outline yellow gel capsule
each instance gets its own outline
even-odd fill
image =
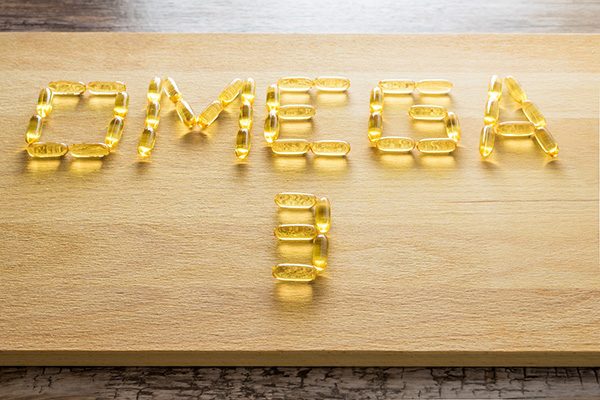
[[[273,143],[278,138],[279,134],[279,122],[277,112],[276,110],[271,110],[265,120],[264,130],[264,134],[265,140],[269,143]]]
[[[495,134],[495,130],[493,125],[485,125],[481,131],[479,149],[480,154],[484,157],[489,156],[492,152],[494,148]]]
[[[280,106],[280,102],[279,89],[277,85],[278,84],[273,84],[268,87],[266,94],[266,103],[267,111],[271,111],[275,110],[276,111],[278,110]]]
[[[302,193],[297,193],[288,192],[284,193],[280,193],[275,196],[275,202],[278,206],[282,208],[299,209],[309,209],[313,207],[316,203],[316,196],[312,194]]]
[[[313,80],[307,77],[286,77],[278,80],[278,85],[279,89],[285,91],[307,91],[311,89],[314,84]]]
[[[69,146],[69,154],[77,158],[100,158],[104,157],[110,153],[110,147],[103,143],[77,143]]]
[[[536,104],[529,100],[525,100],[522,104],[522,110],[529,121],[537,127],[543,127],[547,124],[545,118],[539,108]]]
[[[500,100],[500,99],[502,95],[502,79],[497,75],[493,75],[490,80],[488,87],[488,97],[490,98],[494,98],[498,100]]]
[[[382,80],[378,83],[378,87],[380,87],[384,93],[397,94],[408,94],[413,92],[415,88],[415,82],[411,80],[405,79],[389,79],[387,80]]]
[[[167,96],[171,102],[176,103],[181,99],[182,99],[182,94],[173,78],[169,77],[167,77],[163,82],[163,88],[164,92]]]
[[[189,104],[185,100],[181,99],[175,103],[176,112],[184,125],[191,129],[196,123],[196,117],[193,110]]]
[[[559,152],[558,144],[554,138],[550,133],[547,128],[543,127],[537,127],[534,132],[534,136],[537,142],[544,152],[553,157],[557,156]]]
[[[32,157],[37,158],[51,158],[60,157],[64,155],[68,152],[68,146],[62,143],[48,142],[37,142],[28,145],[27,150],[28,154]]]
[[[159,77],[155,77],[150,80],[147,92],[147,98],[149,102],[160,102],[162,97],[163,89],[163,80]]]
[[[310,105],[286,105],[280,107],[278,111],[278,117],[285,120],[305,120],[310,119],[317,113],[314,107]]]
[[[484,117],[484,123],[487,125],[495,125],[498,123],[499,113],[499,107],[498,100],[494,97],[489,97],[486,103]]]
[[[318,90],[327,91],[345,91],[349,88],[350,84],[350,80],[346,77],[334,76],[322,76],[314,79],[314,85]]]
[[[156,136],[155,131],[151,126],[146,126],[141,134],[140,139],[138,145],[138,152],[141,156],[146,157],[150,155],[152,151],[155,144]]]
[[[41,136],[43,123],[43,120],[41,116],[35,113],[31,118],[28,125],[26,133],[26,142],[30,144],[38,141]]]
[[[203,128],[208,126],[212,124],[217,118],[223,110],[223,104],[219,101],[214,101],[208,105],[201,113],[198,118],[198,124],[202,126]]]
[[[409,108],[409,114],[413,119],[422,120],[444,120],[447,115],[447,110],[444,106],[428,105],[414,105]]]
[[[243,83],[242,79],[236,78],[230,82],[223,90],[219,96],[218,100],[220,101],[223,106],[225,106],[229,104],[235,100],[239,94],[241,89],[242,89]]]
[[[375,112],[370,114],[368,125],[368,139],[372,142],[376,142],[380,139],[382,132],[382,116],[381,112]]]
[[[528,121],[509,121],[500,123],[497,127],[497,133],[503,136],[516,137],[528,137],[532,135],[535,129],[535,125]]]
[[[453,139],[441,138],[430,138],[419,140],[416,146],[419,151],[426,154],[446,154],[452,152],[456,149],[456,143]]]
[[[240,160],[246,158],[249,153],[250,149],[250,134],[248,129],[240,129],[237,134],[236,139],[235,151],[236,155]]]
[[[448,137],[456,142],[460,141],[461,133],[459,121],[457,115],[453,112],[448,112],[447,116],[445,120],[446,130]]]
[[[323,234],[319,234],[314,240],[313,244],[312,259],[312,263],[315,268],[320,272],[326,268],[328,260],[328,238]]]
[[[351,146],[347,141],[339,140],[324,140],[311,143],[311,148],[312,152],[316,155],[323,156],[345,156],[351,150]]]
[[[48,88],[52,91],[54,95],[79,95],[83,94],[86,90],[86,86],[83,82],[60,81],[54,81],[49,83]]]
[[[116,115],[111,121],[108,126],[107,133],[105,139],[105,143],[112,149],[117,145],[121,138],[124,126],[124,119]]]
[[[370,97],[370,112],[373,113],[378,112],[382,112],[383,108],[383,105],[384,97],[382,89],[378,87],[376,87],[372,89]]]
[[[331,223],[331,208],[330,203],[327,197],[323,197],[318,199],[315,206],[315,223],[319,233],[326,233],[330,229]]]
[[[449,93],[452,89],[453,85],[450,81],[446,80],[434,79],[428,80],[421,80],[416,84],[416,88],[420,93],[425,94],[445,94]]]
[[[274,231],[274,235],[280,240],[289,241],[298,241],[313,240],[318,234],[316,226],[305,224],[283,224],[276,227]]]
[[[150,101],[147,106],[145,120],[145,126],[149,126],[155,129],[158,127],[160,120],[160,103],[157,101]]]
[[[511,76],[507,76],[504,81],[505,86],[508,92],[515,101],[522,103],[527,99],[527,95],[520,83],[515,77]]]
[[[126,85],[123,83],[118,81],[110,82],[101,82],[97,81],[95,82],[91,82],[87,84],[87,88],[92,95],[115,95],[119,92],[126,92]]]
[[[240,109],[238,121],[240,129],[246,129],[250,130],[252,128],[253,118],[253,108],[251,103],[247,100],[243,100]]]
[[[128,109],[129,101],[129,97],[127,93],[125,92],[119,92],[116,96],[113,109],[113,114],[114,116],[125,117],[127,113]]]
[[[242,100],[248,101],[251,104],[253,104],[255,99],[255,90],[256,86],[255,82],[253,78],[248,78],[248,79],[244,81],[241,91],[241,94]]]
[[[37,114],[41,116],[41,117],[45,117],[49,115],[52,109],[53,92],[49,88],[45,88],[41,90],[36,108]]]
[[[298,264],[293,264],[279,264],[274,267],[272,271],[273,276],[277,279],[282,281],[299,282],[307,282],[312,281],[316,278],[318,274],[318,270],[314,266],[310,265]]]
[[[274,153],[280,155],[302,155],[307,153],[310,149],[310,143],[303,139],[280,139],[273,142],[271,148]]]
[[[404,137],[381,137],[377,142],[376,146],[380,151],[389,152],[394,152],[403,153],[410,152],[415,146],[415,142],[412,138]]]

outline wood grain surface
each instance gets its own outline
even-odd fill
[[[2,34],[0,41],[8,56],[0,61],[5,80],[0,95],[0,135],[6,151],[0,162],[3,193],[0,285],[2,365],[559,365],[598,365],[600,360],[598,238],[598,36],[427,35],[343,36],[83,34]],[[24,153],[24,131],[41,87],[56,79],[125,81],[132,100],[120,148],[103,161],[35,161]],[[457,112],[464,136],[453,156],[389,156],[376,153],[365,138],[369,91],[379,80],[399,75],[415,79],[442,77],[455,82],[451,96],[434,99],[396,97],[386,102],[386,131],[424,137],[436,134],[429,126],[410,123],[405,111],[412,102],[438,102]],[[155,153],[145,162],[134,152],[142,126],[146,85],[153,75],[173,76],[196,111],[211,101],[231,78],[253,76],[258,84],[252,154],[243,163],[233,156],[237,102],[206,132],[186,131],[165,101]],[[346,159],[275,158],[261,139],[265,88],[282,75],[342,74],[352,79],[347,95],[285,95],[283,102],[309,101],[318,108],[314,123],[284,127],[281,137],[348,139],[354,147]],[[333,220],[328,271],[312,285],[280,284],[269,275],[273,263],[305,260],[309,252],[303,247],[278,245],[271,233],[277,222],[311,218],[278,212],[272,200],[277,191],[309,191],[332,199]],[[479,158],[477,146],[489,75],[515,74],[545,113],[562,153],[550,161],[531,141],[501,141],[489,160]],[[44,140],[102,140],[111,114],[111,100],[86,97],[80,101],[59,100],[42,133]],[[506,116],[518,115],[506,95],[501,105]]]

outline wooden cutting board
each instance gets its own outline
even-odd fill
[[[2,146],[0,185],[0,365],[131,365],[558,366],[600,366],[600,306],[598,153],[600,78],[600,35],[378,35],[36,34],[0,34],[0,138]],[[24,133],[41,88],[56,80],[119,80],[125,82],[132,100],[121,144],[104,160],[33,160],[25,152]],[[366,139],[369,93],[380,78],[447,78],[455,84],[450,97],[386,96],[384,134],[423,138],[443,135],[441,124],[412,124],[406,112],[410,104],[443,104],[458,114],[464,136],[451,156],[385,155],[377,152]],[[236,160],[233,150],[239,101],[234,102],[208,130],[188,132],[179,121],[171,104],[165,100],[155,150],[148,160],[141,160],[135,149],[142,129],[148,81],[155,75],[175,78],[185,97],[199,113],[233,77],[253,77],[258,84],[251,154],[243,163]],[[266,87],[285,75],[344,75],[352,81],[347,95],[315,93],[282,96],[283,104],[311,102],[318,112],[311,124],[284,124],[281,138],[347,139],[353,147],[346,159],[274,156],[262,138]],[[478,154],[478,143],[490,75],[515,75],[544,113],[561,150],[556,160],[545,155],[532,140],[498,140],[494,153],[484,161]],[[278,283],[271,275],[272,266],[280,262],[310,262],[310,246],[279,244],[272,234],[277,223],[312,221],[310,213],[279,213],[272,199],[281,191],[311,192],[331,199],[330,262],[326,272],[311,284]],[[45,124],[42,141],[102,141],[111,115],[112,100],[86,96],[80,100],[58,99]],[[505,93],[501,103],[501,120],[524,117]]]

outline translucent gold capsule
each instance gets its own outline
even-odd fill
[[[73,157],[80,158],[100,158],[104,157],[110,153],[110,147],[103,143],[77,143],[69,146],[69,152]]]
[[[298,264],[278,264],[273,268],[272,273],[275,278],[282,281],[301,282],[307,282],[312,281],[316,278],[318,274],[318,270],[314,266],[310,265]]]
[[[445,138],[430,138],[426,139],[422,139],[418,141],[416,146],[419,151],[426,154],[446,154],[452,152],[456,149],[456,143],[453,139]]]
[[[301,209],[309,209],[313,207],[316,203],[316,196],[312,194],[302,193],[297,193],[288,192],[284,193],[280,193],[275,196],[275,202],[278,206],[282,208]]]
[[[147,104],[145,122],[145,126],[149,126],[155,129],[158,127],[160,119],[160,103],[157,101],[152,101]]]
[[[193,110],[189,104],[185,100],[181,99],[175,103],[176,112],[184,125],[191,129],[196,123],[196,117]],[[219,105],[221,103],[217,102]]]
[[[269,143],[273,143],[278,138],[279,134],[279,122],[277,112],[276,110],[271,110],[267,116],[265,120],[264,130],[264,134],[265,140]]]
[[[235,151],[236,155],[239,159],[243,159],[247,157],[249,153],[250,149],[250,134],[248,129],[240,129],[237,134],[236,139]]]
[[[345,91],[349,88],[350,84],[350,80],[346,77],[334,76],[322,76],[314,79],[314,85],[318,90],[327,91]]]
[[[500,99],[502,95],[502,79],[497,75],[493,75],[490,80],[488,87],[488,97],[490,98],[494,98],[498,100],[500,100]]]
[[[68,152],[68,146],[62,143],[48,142],[37,142],[28,145],[27,150],[28,154],[32,157],[37,158],[51,158],[60,157],[64,155]]]
[[[255,99],[255,90],[256,86],[255,82],[253,78],[248,78],[248,79],[244,81],[241,91],[242,100],[248,101],[251,104],[253,104]]]
[[[236,78],[230,82],[223,90],[219,96],[218,100],[220,101],[223,106],[225,106],[229,104],[235,100],[239,94],[241,89],[242,89],[243,83],[242,79]]]
[[[182,94],[173,78],[169,77],[167,77],[163,82],[163,88],[164,92],[167,96],[171,102],[175,103],[181,99],[182,99]]]
[[[155,131],[151,126],[146,126],[141,134],[140,139],[138,145],[138,152],[141,156],[146,157],[150,155],[152,151],[155,144],[156,136]]]
[[[484,157],[489,156],[492,152],[494,148],[495,134],[495,129],[493,125],[485,125],[481,131],[479,149],[480,154]]]
[[[123,91],[124,93],[126,90],[126,85],[123,83],[118,81],[110,82],[101,82],[97,81],[95,82],[91,82],[87,84],[87,88],[92,95],[115,95],[119,92]]]
[[[536,104],[529,100],[522,101],[522,109],[527,119],[537,127],[543,127],[547,124],[545,118],[539,108]]]
[[[331,208],[329,200],[327,197],[322,197],[317,200],[315,207],[315,223],[319,233],[326,233],[330,229],[331,223]]]
[[[121,138],[124,126],[124,119],[116,115],[111,121],[108,126],[107,133],[105,138],[105,142],[107,146],[112,149],[117,145]]]
[[[129,97],[127,93],[125,92],[118,92],[115,99],[113,110],[113,114],[114,116],[125,117],[127,113],[128,109],[129,101]]]
[[[312,259],[312,263],[315,268],[320,272],[326,268],[328,260],[328,238],[323,234],[319,234],[314,240],[313,244]]]
[[[383,105],[384,97],[382,89],[378,87],[376,87],[372,89],[370,97],[370,112],[372,113],[377,112],[381,112],[383,109]]]
[[[277,84],[273,84],[268,87],[266,94],[266,103],[267,111],[271,111],[275,110],[276,111],[278,110],[280,106],[279,91]]]
[[[351,146],[347,141],[339,140],[322,140],[311,143],[311,148],[312,152],[316,155],[323,156],[345,156],[351,150]]]
[[[446,130],[448,137],[456,142],[460,141],[461,133],[459,122],[457,115],[453,112],[448,112],[447,116],[445,120]]]
[[[307,153],[310,149],[310,143],[303,139],[278,139],[273,142],[271,148],[274,153],[280,155],[302,155]]]
[[[370,114],[368,125],[368,137],[371,142],[376,142],[380,139],[382,132],[382,116],[381,112],[375,112]]]
[[[30,144],[38,141],[41,136],[43,123],[43,120],[41,116],[35,113],[31,118],[28,125],[26,133],[26,142]]]
[[[314,83],[312,79],[307,77],[286,77],[278,80],[278,86],[280,90],[287,91],[308,91],[313,87]]]
[[[286,105],[280,107],[278,111],[278,118],[286,120],[305,120],[310,119],[317,113],[314,107],[310,105]]]
[[[420,93],[425,94],[444,94],[448,93],[452,90],[453,86],[451,82],[447,80],[435,79],[430,79],[428,80],[422,80],[416,83],[416,88]]]
[[[430,105],[414,105],[409,108],[409,114],[413,119],[422,120],[444,120],[447,115],[447,110],[444,106]]]
[[[198,118],[198,124],[204,127],[211,125],[217,118],[223,110],[223,104],[219,101],[214,101],[208,105],[201,113]]]
[[[528,121],[509,121],[500,123],[497,127],[497,133],[503,136],[518,137],[527,137],[533,135],[535,129],[535,125]]]
[[[486,103],[484,117],[484,123],[487,125],[495,125],[498,123],[499,113],[499,107],[498,100],[494,97],[489,97]]]
[[[253,108],[251,103],[247,100],[243,100],[240,108],[239,117],[238,121],[240,129],[246,129],[250,130],[252,128],[253,118]]]
[[[404,137],[383,137],[378,140],[376,145],[379,150],[386,152],[394,152],[403,153],[410,152],[415,146],[415,142],[412,138]]]
[[[52,108],[53,92],[49,88],[45,88],[41,90],[39,97],[36,109],[38,116],[45,117],[50,114]]]
[[[160,102],[162,97],[163,89],[163,80],[159,77],[155,77],[150,80],[147,92],[147,98],[149,102]]]
[[[291,241],[302,241],[313,240],[318,234],[316,226],[305,224],[283,224],[276,227],[274,231],[274,235],[280,240]]]
[[[79,95],[83,94],[86,90],[86,86],[83,82],[60,81],[54,81],[49,83],[48,88],[52,91],[54,95]]]
[[[389,79],[387,80],[381,80],[378,85],[384,93],[397,94],[408,94],[413,92],[415,88],[415,82],[411,80],[405,79]]]
[[[544,152],[553,157],[557,156],[559,152],[558,144],[554,138],[550,133],[547,128],[543,127],[537,127],[534,132],[534,136],[537,142]]]
[[[507,76],[504,81],[505,86],[508,92],[515,101],[521,103],[527,100],[527,95],[520,83],[515,77],[511,76]]]

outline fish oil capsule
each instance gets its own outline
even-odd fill
[[[103,143],[77,143],[69,146],[69,152],[73,157],[80,158],[100,158],[104,157],[110,153],[110,147]]]
[[[384,93],[397,94],[408,94],[413,92],[415,88],[415,82],[411,80],[405,79],[389,79],[387,80],[381,80],[378,85]]]
[[[370,97],[370,112],[373,113],[378,112],[382,112],[383,108],[383,105],[384,97],[382,89],[378,87],[376,87],[372,89]]]
[[[87,88],[92,95],[115,95],[119,92],[126,92],[126,85],[120,81],[108,82],[101,82],[95,81],[97,82],[91,82],[87,84]]]
[[[49,88],[45,88],[41,90],[39,97],[36,109],[38,116],[45,117],[49,115],[52,109],[53,92]]]
[[[409,108],[409,114],[413,119],[420,120],[444,120],[447,115],[447,110],[444,106],[428,105],[414,105]]]
[[[265,140],[269,143],[273,143],[278,138],[279,134],[279,122],[277,112],[276,110],[271,110],[265,120],[264,133]]]
[[[255,99],[255,91],[256,85],[254,79],[250,78],[248,78],[243,84],[241,91],[242,100],[246,100],[247,101],[251,104],[253,104]]]
[[[167,77],[163,82],[163,88],[164,92],[167,96],[171,102],[176,103],[181,99],[182,99],[182,94],[173,78],[169,77]]]
[[[497,127],[497,133],[503,136],[516,137],[527,137],[532,135],[535,129],[535,125],[528,121],[509,121],[500,123]]]
[[[237,134],[236,139],[235,151],[236,155],[240,160],[246,158],[249,153],[250,149],[250,134],[248,129],[240,129]]]
[[[525,100],[522,104],[522,110],[529,121],[537,127],[543,127],[547,124],[545,118],[539,108],[536,104],[529,100]]]
[[[486,103],[484,117],[484,123],[487,125],[495,125],[498,123],[499,113],[499,107],[498,100],[494,97],[490,97]]]
[[[448,112],[447,116],[445,120],[446,130],[448,137],[457,142],[458,142],[461,136],[461,132],[459,122],[457,115],[453,112]]]
[[[106,145],[111,149],[117,145],[121,138],[124,126],[124,119],[116,115],[109,124],[106,135],[105,140]]]
[[[148,103],[146,111],[145,126],[149,126],[155,129],[158,127],[160,119],[160,103],[156,100]]]
[[[376,142],[380,139],[382,132],[382,116],[381,112],[375,112],[370,114],[368,125],[368,137],[371,142]]]
[[[64,155],[68,152],[68,146],[62,143],[48,142],[37,142],[28,145],[27,150],[28,154],[32,157],[37,158],[53,158],[60,157]]]
[[[223,90],[219,96],[218,100],[220,101],[223,106],[225,106],[229,104],[235,100],[239,94],[241,89],[242,89],[243,83],[242,79],[236,78],[230,82]]]
[[[334,76],[322,76],[314,79],[314,85],[317,90],[328,91],[345,91],[349,88],[350,84],[350,80],[346,77]]]
[[[278,85],[279,89],[285,91],[308,91],[313,87],[314,83],[312,79],[307,77],[286,77],[278,80]]]
[[[286,105],[280,107],[278,111],[278,117],[285,120],[305,120],[310,119],[317,113],[314,107],[310,105]]]
[[[83,94],[86,90],[86,86],[83,82],[60,81],[54,81],[49,83],[48,88],[52,91],[54,95],[79,95]]]
[[[41,116],[35,113],[31,118],[28,124],[26,135],[26,142],[29,144],[37,142],[41,136],[43,123],[43,120]]]
[[[186,127],[191,128],[196,124],[196,117],[193,110],[189,104],[184,100],[180,98],[175,105],[176,111],[179,117]]]
[[[320,272],[326,268],[328,259],[328,238],[323,234],[319,234],[314,240],[313,244],[312,259],[312,263],[315,268]]]
[[[415,146],[415,142],[412,138],[404,137],[381,137],[377,142],[376,146],[380,151],[389,152],[394,152],[403,153],[410,152]]]
[[[515,77],[511,76],[507,76],[504,81],[505,86],[508,92],[515,101],[522,103],[527,99],[527,95],[520,83]]]
[[[446,154],[452,152],[456,149],[456,143],[453,139],[441,138],[430,138],[419,140],[416,146],[419,151],[426,154]]]
[[[278,110],[280,106],[279,91],[277,84],[273,84],[268,87],[266,94],[266,103],[267,111],[269,111]]]
[[[331,208],[330,203],[327,197],[323,197],[318,199],[315,206],[315,223],[319,233],[326,233],[330,229],[331,223]]]
[[[537,127],[534,132],[534,136],[537,142],[544,152],[553,157],[555,157],[558,155],[559,151],[558,145],[555,139],[545,127]]]
[[[147,98],[149,102],[160,102],[162,97],[163,87],[163,80],[159,77],[155,77],[150,80],[147,92]]]
[[[489,156],[492,152],[494,148],[495,134],[495,130],[493,125],[485,125],[482,130],[480,138],[479,151],[482,156],[485,157]]]
[[[274,231],[275,236],[280,240],[289,241],[294,241],[313,240],[318,234],[316,226],[305,224],[283,224],[276,227]]]
[[[322,140],[311,143],[311,148],[312,152],[316,155],[323,156],[345,156],[351,150],[351,146],[347,141],[339,140]]]
[[[303,139],[280,139],[273,142],[271,148],[274,153],[280,155],[302,155],[307,153],[310,149],[310,143]]]
[[[318,274],[318,270],[313,265],[295,264],[287,263],[285,264],[279,264],[274,267],[272,271],[273,276],[277,279],[282,281],[299,282],[307,282],[312,281],[316,278]]]
[[[275,196],[275,202],[278,206],[282,208],[299,209],[309,209],[313,207],[316,203],[316,196],[312,194],[302,193],[294,193],[289,192],[285,193],[280,193]]]
[[[141,156],[146,157],[150,155],[152,151],[155,144],[156,136],[155,131],[151,126],[146,126],[141,134],[140,139],[138,145],[138,152]]]
[[[113,109],[113,115],[116,116],[123,117],[123,119],[126,115],[128,110],[129,98],[128,94],[125,92],[119,92],[116,96]]]
[[[243,100],[240,108],[239,117],[238,121],[240,129],[246,129],[250,130],[252,126],[253,118],[253,110],[252,105],[248,100]]]
[[[490,80],[488,87],[488,97],[490,98],[494,98],[498,100],[500,100],[502,93],[502,79],[497,75],[493,75]]]
[[[223,104],[219,101],[214,101],[208,105],[201,113],[198,118],[198,124],[202,126],[203,128],[208,126],[212,124],[217,118],[223,110]]]
[[[416,83],[416,88],[420,93],[425,94],[445,94],[449,93],[452,89],[453,85],[450,81],[446,80],[435,79],[435,80],[432,79],[428,80],[422,80]]]

